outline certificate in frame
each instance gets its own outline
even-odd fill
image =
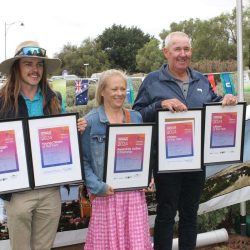
[[[0,120],[0,194],[11,193],[23,191],[31,189],[31,182],[29,169],[28,165],[27,150],[25,140],[25,125],[23,119],[10,119],[6,120]]]
[[[224,106],[220,103],[212,103],[204,104],[205,110],[205,124],[206,126],[204,142],[204,164],[207,165],[221,164],[243,162],[243,156],[244,134],[245,124],[246,106],[246,102],[240,102],[234,106]]]
[[[161,109],[157,110],[157,122],[158,130],[157,128],[158,144],[158,173],[178,172],[201,171],[203,168],[203,128],[203,108],[198,108],[196,109],[190,109],[185,112],[170,112],[169,110]]]
[[[109,124],[107,127],[107,138],[105,148],[104,181],[116,191],[122,191],[142,189],[148,186],[151,176],[150,162],[151,156],[151,149],[153,129],[153,124],[146,123],[144,124]]]
[[[64,184],[68,184],[79,183],[83,181],[83,173],[81,147],[77,125],[78,113],[67,113],[58,115],[34,117],[27,118],[30,150],[31,153],[30,158],[33,168],[34,181],[33,186],[34,189],[52,186],[58,186]]]

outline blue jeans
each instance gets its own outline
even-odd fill
[[[196,245],[197,231],[197,213],[199,205],[200,196],[204,185],[205,177],[205,171],[201,171],[197,172],[173,173],[155,174],[156,193],[157,203],[157,207],[154,232],[154,250],[172,250],[173,231],[173,227],[175,223],[175,218],[177,210],[179,211],[179,224],[178,228],[179,248],[181,250],[194,250]]]

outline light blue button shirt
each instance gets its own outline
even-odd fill
[[[28,116],[31,117],[36,116],[40,116],[44,115],[43,112],[43,98],[42,93],[40,88],[39,88],[33,100],[31,100],[27,97],[23,95],[23,97],[25,101],[28,111]]]

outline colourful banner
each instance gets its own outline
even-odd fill
[[[130,77],[127,81],[127,101],[129,104],[133,104],[134,102],[134,98],[135,100],[134,94],[133,83],[131,78]]]
[[[60,93],[62,97],[62,101],[66,107],[66,104],[66,80],[62,79],[57,79],[59,80],[53,80],[51,83],[51,87],[52,85],[53,90],[60,92]]]
[[[235,89],[233,80],[232,75],[231,73],[222,73],[221,72],[220,77],[223,87],[224,93],[226,94],[230,94],[235,95]]]
[[[214,92],[217,93],[216,83],[215,79],[214,74],[208,74],[207,78],[208,78],[209,81]]]

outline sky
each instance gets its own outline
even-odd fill
[[[46,0],[42,1],[20,0],[5,0],[0,3],[1,8],[0,23],[0,42],[1,46],[0,53],[0,62],[5,59],[5,48],[7,58],[14,56],[16,46],[21,42],[27,40],[34,40],[39,42],[41,47],[45,48],[49,57],[53,56],[61,51],[64,45],[69,44],[79,46],[83,40],[89,38],[94,39],[103,32],[106,28],[110,28],[114,24],[129,27],[134,26],[141,29],[142,31],[158,38],[163,29],[169,29],[171,23],[183,21],[192,18],[197,19],[206,20],[224,13],[231,13],[236,6],[236,0],[149,0],[82,0]],[[25,25],[21,26],[21,22]],[[243,0],[243,5],[246,0]]]

